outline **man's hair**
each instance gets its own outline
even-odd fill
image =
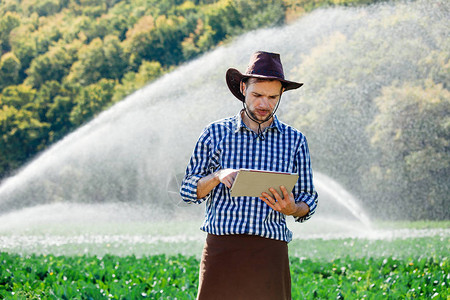
[[[262,78],[250,77],[242,80],[246,85],[246,89],[252,84],[260,82],[273,81],[278,81],[277,79],[267,78]],[[283,88],[283,83],[282,86]]]

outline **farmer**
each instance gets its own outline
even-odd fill
[[[303,84],[285,80],[282,66],[279,54],[259,51],[252,55],[247,71],[244,75],[232,67],[226,71],[226,82],[233,95],[243,103],[243,108],[237,115],[214,122],[205,128],[198,140],[186,170],[180,192],[183,200],[189,203],[199,203],[206,202],[206,214],[201,230],[208,232],[201,260],[198,294],[198,299],[291,299],[291,283],[287,244],[292,238],[292,232],[286,227],[286,216],[293,216],[297,222],[303,222],[309,219],[316,209],[317,197],[313,182],[309,151],[305,137],[301,132],[279,121],[275,114],[283,92],[299,88]],[[260,197],[230,197],[230,190],[239,168],[295,173],[299,173],[299,178],[292,192],[281,186],[281,195],[271,188],[272,195],[263,192]]]

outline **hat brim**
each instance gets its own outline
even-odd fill
[[[276,77],[248,74],[243,74],[236,69],[232,68],[229,68],[226,73],[226,79],[227,85],[233,95],[241,101],[245,102],[245,96],[241,92],[240,87],[240,83],[243,79],[252,78],[256,78],[273,80],[277,80],[281,82],[285,90],[285,91],[300,88],[304,83],[300,83],[286,80]]]

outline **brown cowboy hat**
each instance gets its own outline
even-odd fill
[[[282,84],[285,90],[285,91],[299,88],[304,84],[291,81],[285,80],[283,69],[280,58],[280,55],[276,53],[272,53],[261,51],[256,51],[251,57],[247,70],[245,74],[240,73],[237,69],[229,68],[226,73],[226,81],[229,88],[233,95],[243,102],[245,101],[245,96],[241,93],[240,82],[251,77],[265,79],[279,80]]]

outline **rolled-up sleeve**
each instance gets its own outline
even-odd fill
[[[209,152],[210,154],[209,145],[210,139],[209,134],[207,129],[205,129],[199,138],[195,147],[189,163],[186,169],[186,172],[182,182],[180,190],[180,194],[183,200],[188,203],[201,203],[204,201],[209,199],[210,194],[202,198],[197,199],[197,186],[198,182],[201,178],[210,174],[211,172],[208,165],[209,163]]]
[[[317,206],[318,200],[318,195],[314,187],[313,181],[313,177],[311,165],[311,161],[308,147],[307,142],[304,136],[297,151],[295,162],[297,164],[299,179],[293,190],[294,195],[296,203],[304,202],[308,205],[310,210],[305,216],[299,217],[295,217],[295,222],[304,222],[310,219],[315,212]]]

